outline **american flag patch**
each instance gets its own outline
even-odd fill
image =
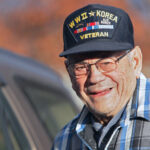
[[[75,34],[87,31],[97,29],[114,29],[114,26],[112,25],[100,25],[99,22],[89,22],[91,23],[87,23],[87,26],[82,28],[77,29],[74,31],[74,35]]]

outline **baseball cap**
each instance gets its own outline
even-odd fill
[[[77,10],[71,14],[67,17],[64,23],[63,30],[64,50],[59,56],[61,57],[75,54],[91,52],[108,51],[115,51],[128,50],[134,48],[133,26],[130,18],[127,13],[123,10],[122,9],[110,6],[107,6],[99,4],[91,4]]]

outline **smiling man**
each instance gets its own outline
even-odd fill
[[[53,150],[101,150],[105,149],[110,150],[121,150],[150,149],[150,90],[150,83],[141,72],[142,64],[142,56],[140,47],[134,45],[133,28],[131,20],[126,12],[118,8],[96,4],[92,4],[84,7],[74,12],[68,16],[64,23],[64,51],[59,55],[66,58],[65,64],[71,80],[73,89],[85,104],[80,114],[63,128],[54,141]]]

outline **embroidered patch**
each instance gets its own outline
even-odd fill
[[[120,17],[112,13],[107,11],[94,9],[95,10],[91,10],[87,11],[81,13],[70,21],[67,25],[72,35],[76,41],[84,40],[88,39],[101,38],[112,38],[114,30],[116,29],[118,22],[119,24]]]
[[[87,26],[82,28],[76,29],[74,32],[74,34],[80,33],[85,31],[97,29],[114,29],[114,26],[112,25],[100,25],[100,23],[98,22],[90,22],[92,23],[87,23]]]

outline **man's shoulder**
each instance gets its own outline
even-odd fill
[[[137,89],[144,90],[146,90],[147,93],[149,89],[150,91],[150,78],[145,77],[145,76],[142,72],[139,79],[137,79]]]
[[[58,134],[57,133],[56,139],[62,139],[64,137],[68,136],[70,134],[74,134],[76,132],[76,128],[78,124],[82,124],[83,120],[87,117],[87,115],[89,112],[87,108],[85,107],[87,106],[84,106],[79,114],[73,118],[70,122],[63,127]]]
[[[67,124],[61,129],[55,138],[55,143],[57,141],[58,143],[58,141],[63,139],[64,138],[68,137],[70,134],[74,134],[75,130],[79,117],[80,114],[79,114]]]
[[[55,138],[53,144],[53,148],[52,146],[51,150],[59,149],[59,147],[62,147],[62,144],[64,148],[67,144],[67,143],[71,143],[68,141],[72,139],[69,137],[73,137],[74,134],[75,136],[75,131],[76,127],[79,117],[79,115],[77,115],[77,116],[62,128],[59,132]]]
[[[72,120],[66,125],[62,128],[55,138],[53,145],[53,146],[52,150],[56,149],[60,149],[57,147],[62,147],[62,144],[64,148],[65,147],[70,143],[72,142],[70,141],[76,141],[78,139],[77,134],[77,133],[82,127],[84,121],[84,126],[85,124],[85,120],[87,120],[87,116],[89,113],[88,109],[85,107],[83,107],[83,108],[79,114]]]

